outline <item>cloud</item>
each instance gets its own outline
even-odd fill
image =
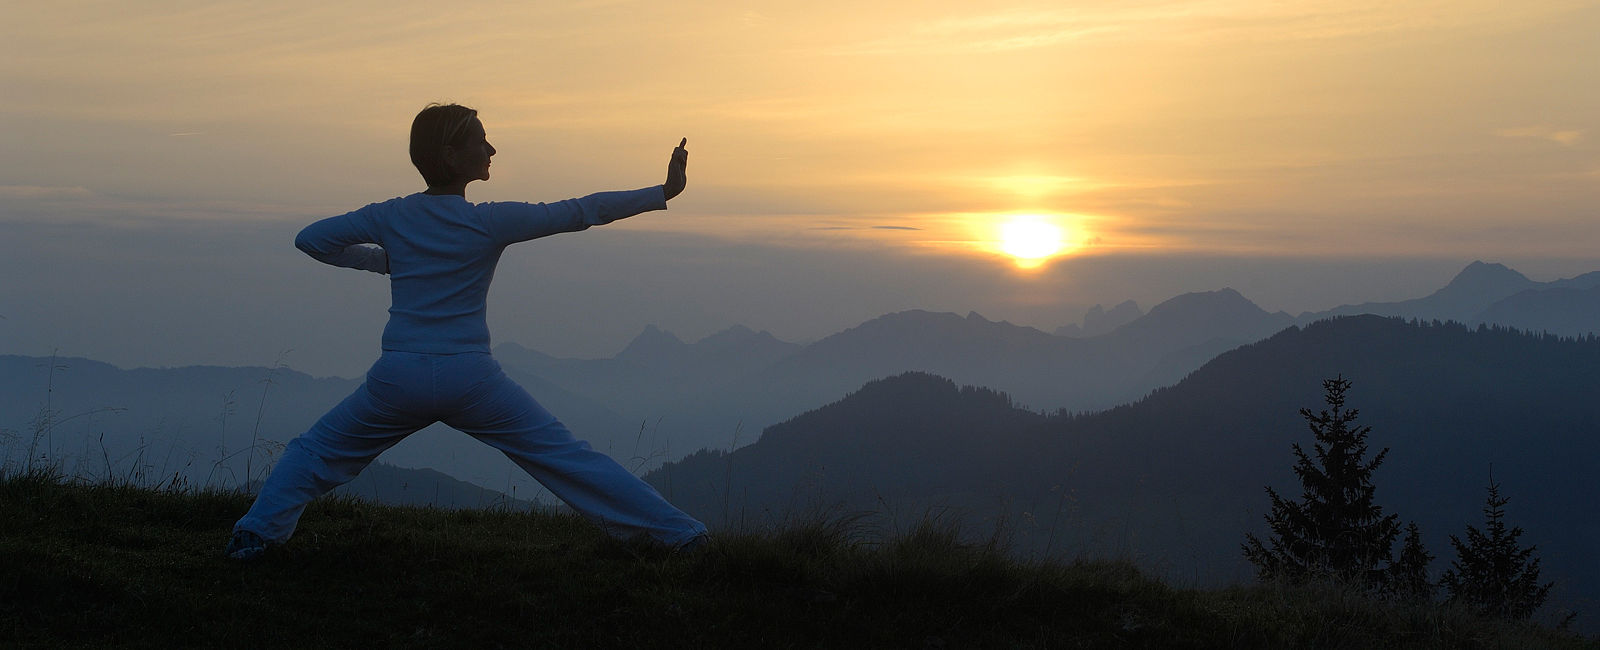
[[[1484,28],[1506,29],[1542,21],[1584,7],[1583,0],[1549,0],[1515,12],[1505,11],[1497,0],[1415,0],[1400,9],[1386,0],[1309,0],[1291,3],[1265,3],[1254,0],[1156,0],[1148,2],[1114,2],[1038,3],[1033,6],[950,14],[905,24],[890,36],[861,41],[831,51],[841,55],[924,55],[932,53],[994,53],[1044,48],[1093,41],[1194,41],[1206,43],[1351,39],[1376,35]]]
[[[871,230],[919,231],[924,229],[919,227],[892,225],[874,225],[872,226],[815,226],[807,228],[808,230],[821,231],[848,231]]]
[[[1580,129],[1558,129],[1547,126],[1527,126],[1523,127],[1505,128],[1494,131],[1494,135],[1506,138],[1528,138],[1545,140],[1569,147],[1574,146],[1583,139],[1585,131]]]
[[[833,51],[837,55],[887,55],[941,52],[1000,52],[1048,47],[1082,40],[1122,29],[1123,25],[1109,24],[1092,17],[1088,18],[1077,12],[1013,10],[1001,13],[954,16],[909,25],[903,33],[846,46]]]
[[[0,198],[17,199],[51,199],[89,197],[93,193],[83,186],[52,186],[30,185],[0,185]]]

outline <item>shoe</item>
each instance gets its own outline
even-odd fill
[[[258,534],[245,530],[239,530],[234,532],[232,537],[225,550],[225,555],[231,559],[241,561],[250,561],[261,555],[266,549],[266,541]]]
[[[701,533],[680,544],[672,550],[678,554],[688,554],[693,553],[705,547],[709,542],[709,537],[706,533]]]

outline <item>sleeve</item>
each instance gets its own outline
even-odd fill
[[[295,241],[296,247],[314,259],[331,265],[386,274],[390,271],[386,251],[378,243],[377,238],[367,214],[373,206],[368,207],[347,214],[320,220],[301,230]]]
[[[596,225],[602,225],[645,212],[666,209],[664,188],[659,185],[636,190],[601,192],[579,198],[550,203],[487,203],[489,226],[497,243],[504,245],[533,239],[559,233],[580,231]]]

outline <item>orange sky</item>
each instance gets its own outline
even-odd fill
[[[428,100],[454,100],[479,108],[497,147],[496,182],[474,187],[473,199],[543,199],[653,181],[676,138],[688,135],[693,156],[691,191],[673,206],[683,217],[627,224],[799,245],[866,246],[949,254],[994,251],[998,226],[1016,212],[1058,218],[1076,254],[1174,250],[1283,255],[1370,254],[1589,256],[1600,244],[1595,220],[1600,172],[1595,126],[1600,108],[1600,9],[1591,2],[1222,2],[983,3],[483,2],[464,9],[432,3],[71,2],[8,6],[3,12],[0,109],[9,125],[0,170],[0,200],[172,201],[201,214],[221,203],[247,212],[315,214],[413,190],[418,185],[403,153],[406,122]]]
[[[898,309],[969,312],[1050,330],[1080,320],[1089,306],[1136,299],[1144,309],[1184,292],[1236,288],[1267,310],[1320,310],[1347,303],[1426,296],[1472,260],[1502,262],[1543,281],[1600,268],[1600,5],[1590,1],[1171,0],[1084,2],[471,2],[151,2],[5,3],[0,16],[0,258],[0,294],[0,352],[80,354],[123,364],[267,364],[291,347],[297,368],[353,376],[368,364],[387,298],[380,281],[311,264],[287,243],[309,221],[423,188],[405,153],[409,120],[428,101],[456,101],[479,108],[495,146],[494,180],[470,187],[471,200],[546,200],[660,183],[671,147],[689,138],[690,187],[667,211],[509,252],[490,302],[495,335],[559,355],[610,356],[649,323],[693,340],[737,323],[808,341]],[[1007,243],[1001,235],[1018,214],[1046,227]],[[1052,258],[1019,264],[1006,250],[1057,251]]]

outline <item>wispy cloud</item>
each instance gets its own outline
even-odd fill
[[[87,188],[80,186],[52,186],[30,185],[0,185],[0,198],[13,199],[53,199],[86,197],[92,194]]]
[[[1505,138],[1525,138],[1545,140],[1569,147],[1574,146],[1583,139],[1585,131],[1581,129],[1560,129],[1547,126],[1524,126],[1495,130],[1494,135]]]
[[[892,35],[834,48],[834,55],[880,55],[1011,51],[1042,48],[1094,40],[1198,40],[1222,42],[1342,39],[1376,34],[1463,28],[1484,25],[1509,28],[1506,11],[1495,0],[1415,0],[1401,10],[1385,0],[1315,0],[1291,3],[1264,3],[1251,0],[1157,0],[1153,2],[1080,2],[1064,8],[1058,4],[961,13],[909,23]],[[1552,14],[1583,7],[1581,0],[1552,0],[1516,13],[1517,21],[1538,21]]]
[[[887,230],[910,231],[919,231],[924,229],[919,227],[888,225],[873,225],[871,226],[817,226],[808,228],[809,230],[822,231],[843,231],[866,230]]]
[[[1077,11],[1041,10],[1010,10],[1006,12],[952,16],[911,24],[903,31],[894,35],[835,48],[832,53],[843,55],[886,55],[937,52],[1002,52],[1046,47],[1085,39],[1123,29],[1125,25],[1085,15]]]

